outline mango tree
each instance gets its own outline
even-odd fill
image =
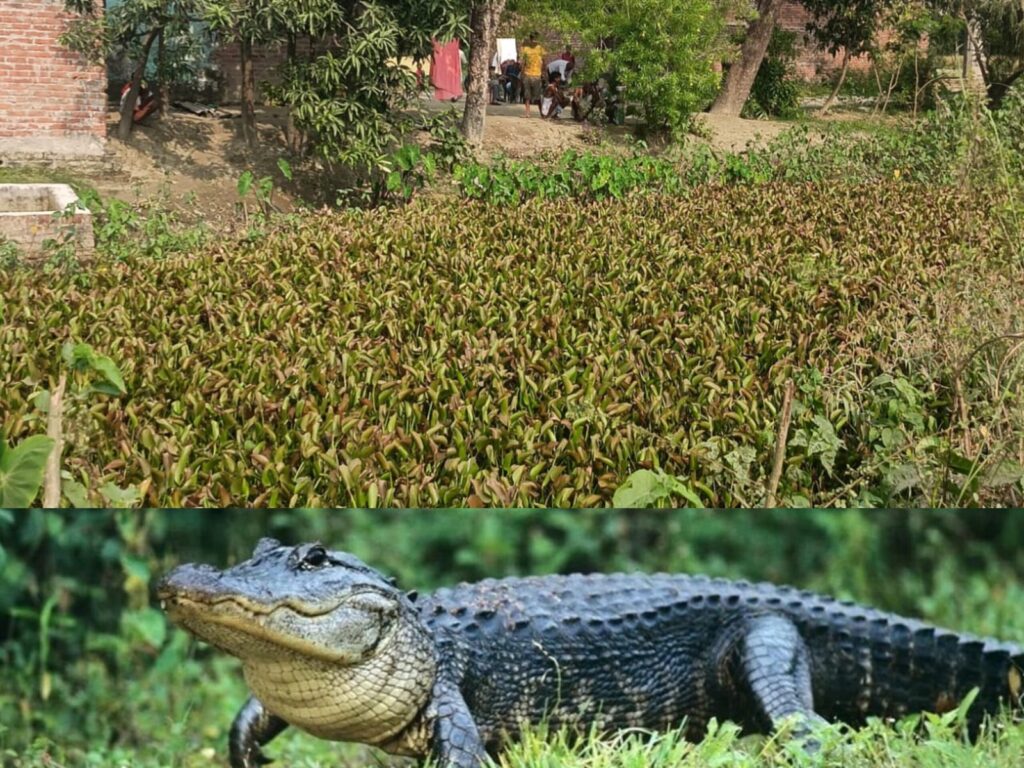
[[[728,69],[721,88],[710,110],[712,113],[739,116],[749,96],[755,79],[771,40],[777,21],[778,14],[785,0],[757,0],[754,15],[747,28],[738,56]]]
[[[875,43],[878,24],[886,7],[892,4],[889,0],[800,0],[813,17],[806,28],[820,48],[835,56],[842,54],[842,63],[836,84],[820,110],[820,114],[824,115],[834,103],[845,80],[851,59],[872,50]]]
[[[159,39],[164,55],[170,47],[179,50],[181,60],[189,59],[187,51],[197,40],[192,26],[201,18],[201,0],[124,0],[120,4],[105,9],[94,0],[65,0],[65,7],[75,15],[61,41],[72,50],[85,54],[92,62],[102,65],[112,54],[122,54],[133,63],[130,91],[121,103],[118,138],[127,142],[133,125],[133,115],[153,46]]]

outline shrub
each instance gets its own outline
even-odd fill
[[[693,114],[703,109],[713,98],[719,83],[719,76],[713,68],[721,53],[722,9],[710,0],[645,0],[628,4],[615,3],[589,4],[579,13],[584,35],[595,47],[588,55],[586,76],[596,77],[612,72],[615,82],[624,87],[627,104],[635,105],[643,132],[667,131],[684,134]],[[599,44],[613,40],[610,46]]]
[[[745,117],[755,117],[770,116],[786,118],[796,117],[799,113],[798,88],[793,79],[793,65],[796,55],[796,32],[776,28],[773,32],[768,48],[756,75],[749,99],[743,110]]]

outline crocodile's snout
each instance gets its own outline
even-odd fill
[[[185,564],[175,568],[163,577],[157,584],[156,593],[162,608],[180,598],[186,598],[195,602],[204,602],[215,598],[224,591],[223,584],[223,572],[209,565]]]

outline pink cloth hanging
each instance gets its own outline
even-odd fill
[[[447,43],[440,43],[436,40],[433,41],[430,78],[435,90],[435,98],[439,100],[451,100],[462,96],[462,70],[460,54],[459,40],[455,39]]]

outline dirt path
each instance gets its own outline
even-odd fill
[[[791,123],[768,120],[753,120],[735,117],[711,114],[701,114],[697,118],[707,129],[710,134],[709,143],[717,149],[736,152],[746,149],[749,144],[757,145],[771,140],[787,129],[793,127]]]
[[[488,108],[484,148],[484,154],[492,155],[498,152],[510,157],[527,157],[536,152],[556,151],[572,147],[583,149],[595,146],[604,137],[621,138],[629,129],[611,129],[610,134],[601,129],[577,123],[569,117],[555,120],[541,120],[536,109],[531,110],[531,118],[526,118],[522,105],[496,105]],[[719,150],[742,151],[748,144],[768,141],[790,127],[790,123],[766,120],[754,120],[703,113],[696,118],[703,123],[710,135],[708,142]],[[461,115],[462,104],[440,105],[436,102],[431,102],[433,110],[454,109]]]
[[[283,154],[277,115],[264,115],[260,125],[261,148],[251,153],[236,135],[236,120],[200,117],[175,110],[162,118],[152,118],[134,130],[130,143],[126,144],[115,139],[117,115],[112,112],[108,115],[108,150],[113,156],[113,174],[91,180],[102,195],[112,195],[123,199],[143,201],[158,199],[189,217],[211,219],[234,216],[239,197],[237,191],[238,179],[246,169],[261,175],[271,173],[281,182],[281,173],[275,170],[276,158]],[[286,207],[291,207],[291,197],[285,193],[279,200]]]

